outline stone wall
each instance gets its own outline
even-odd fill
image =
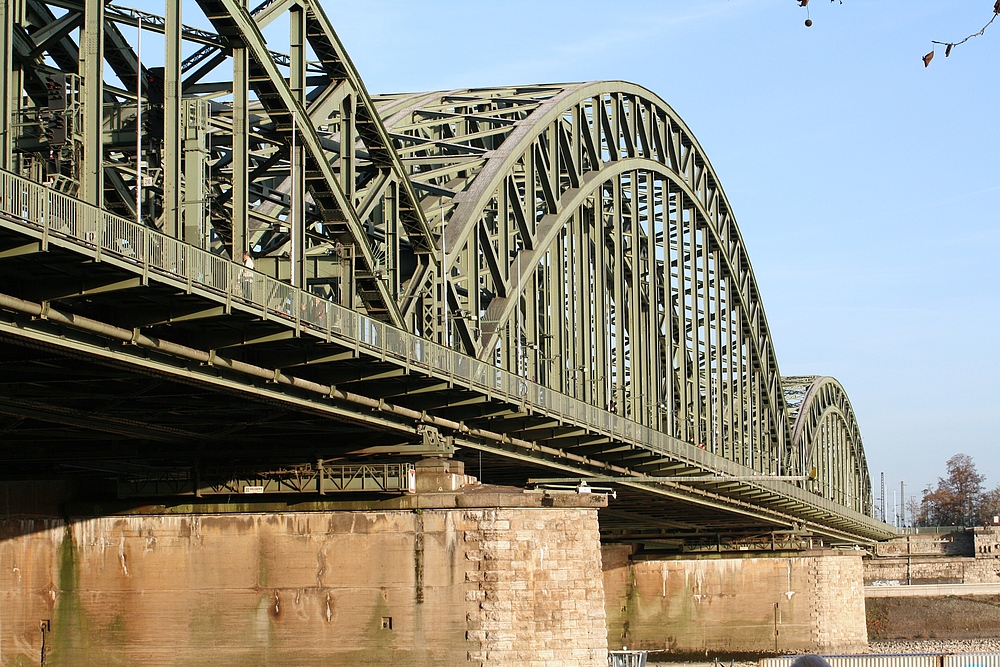
[[[733,653],[788,651],[847,652],[861,650],[867,645],[861,559],[859,552],[810,552],[804,556],[777,558],[729,558],[670,560],[633,560],[627,547],[610,546],[604,548],[605,586],[608,614],[609,647],[624,647],[683,654],[712,652]]]
[[[930,556],[972,556],[974,550],[973,533],[960,529],[953,532],[941,533],[917,533],[903,536],[875,544],[875,555],[881,557]]]
[[[490,665],[531,666],[554,665],[566,666],[589,665],[604,667],[607,663],[604,600],[597,515],[594,511],[566,510],[559,512],[493,509],[464,512],[466,550],[465,557],[474,565],[466,572],[466,580],[473,585],[467,596],[475,607],[469,618],[469,638],[481,646],[469,655],[475,661]]]
[[[967,530],[960,529],[950,533],[913,534],[876,544],[875,556],[865,560],[865,585],[948,584],[961,584],[1000,583],[1000,531],[994,525]]]
[[[814,611],[810,612],[812,617],[810,641],[814,650],[828,652],[849,652],[867,649],[867,630],[865,622],[865,601],[863,585],[863,560],[859,552],[828,552],[819,556],[803,558],[808,564],[810,577],[806,582],[808,598]]]
[[[606,666],[606,639],[596,499],[568,495],[554,500],[537,493],[499,492],[480,492],[408,497],[409,508],[349,511],[211,511],[177,507],[125,516],[69,518],[9,517],[0,521],[0,666],[38,665],[44,650],[47,665],[270,665],[433,666],[468,665],[553,667]]]
[[[993,525],[987,525],[987,526],[974,529],[974,535],[975,557],[978,559],[987,559],[1000,560],[1000,527]]]
[[[968,557],[911,557],[909,558],[877,558],[866,560],[864,567],[864,579],[866,585],[947,584],[959,584],[1000,583],[1000,561],[993,559],[983,559]]]

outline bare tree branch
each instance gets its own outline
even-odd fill
[[[993,15],[987,23],[977,32],[970,34],[960,41],[952,42],[932,41],[932,44],[945,45],[945,57],[949,57],[953,48],[963,44],[975,37],[982,36],[989,27],[996,19],[1000,12],[1000,0],[996,0],[993,10]],[[934,54],[933,50],[922,58],[925,68],[929,65]]]
[[[1000,0],[995,0],[992,17],[980,30],[967,36],[962,40],[954,42],[945,42],[932,40],[932,44],[941,45],[945,46],[945,57],[949,57],[953,48],[963,44],[975,37],[982,36],[985,32],[1000,14]],[[809,14],[809,0],[795,0],[800,7],[804,7],[807,12],[806,26],[810,27],[813,23]],[[923,56],[922,60],[925,67],[928,67],[936,52],[933,50]],[[838,0],[831,0],[831,2],[837,2]],[[838,1],[843,5],[843,0]]]
[[[956,42],[950,42],[932,41],[933,44],[946,45],[946,58],[949,54],[952,47],[960,45],[975,37],[982,36],[986,30],[996,19],[999,14],[1000,16],[1000,0],[997,0],[997,3],[994,8],[994,13],[990,20],[979,31],[969,35],[960,41]]]

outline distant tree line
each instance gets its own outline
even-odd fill
[[[982,488],[986,477],[979,473],[972,458],[965,454],[958,454],[947,460],[947,475],[938,479],[937,484],[926,487],[919,502],[914,497],[908,502],[908,511],[914,526],[974,526],[993,522],[994,517],[1000,515],[1000,486],[987,491]]]

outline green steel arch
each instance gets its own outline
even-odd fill
[[[802,467],[810,478],[807,487],[815,493],[865,514],[872,515],[872,487],[859,427],[849,399],[842,385],[832,377],[815,376],[781,378],[793,426],[792,444],[802,457]]]
[[[728,202],[706,156],[687,126],[665,102],[646,89],[621,82],[453,91],[375,99],[414,182],[431,225],[447,229],[439,248],[447,253],[449,315],[433,312],[436,302],[414,298],[405,312],[414,329],[428,331],[432,322],[449,320],[448,342],[568,394],[614,410],[761,472],[796,475],[800,459],[794,452],[771,339],[750,264]],[[413,284],[414,294],[433,294],[432,278]]]

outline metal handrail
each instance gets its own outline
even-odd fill
[[[758,473],[752,469],[624,417],[539,384],[439,344],[371,318],[229,260],[9,172],[0,169],[0,219],[38,231],[43,249],[53,240],[68,242],[99,260],[113,260],[147,278],[153,276],[184,289],[223,299],[229,305],[256,313],[327,341],[336,341],[362,352],[444,379],[616,439],[623,440],[705,470],[733,477],[747,477]],[[869,529],[884,533],[886,525],[840,504],[784,482],[760,480],[752,485],[848,519]]]

